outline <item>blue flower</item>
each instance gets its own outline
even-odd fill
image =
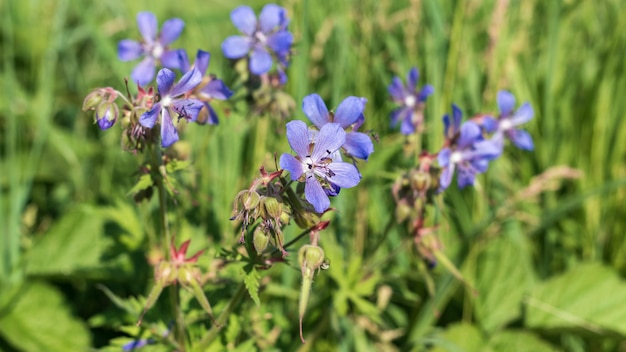
[[[278,61],[281,80],[286,79],[283,70],[288,66],[288,59],[293,41],[293,35],[286,29],[289,22],[284,8],[274,4],[268,4],[261,10],[258,22],[253,10],[247,6],[240,6],[231,12],[232,23],[245,35],[241,36],[229,36],[222,44],[222,49],[225,56],[230,59],[238,59],[250,54],[250,71],[254,74],[259,75],[267,72],[271,69],[273,61],[270,53],[273,52]]]
[[[328,209],[330,203],[326,189],[332,194],[337,187],[344,188],[350,188],[356,186],[360,180],[360,175],[355,166],[349,163],[332,160],[332,155],[345,143],[346,133],[340,125],[335,123],[328,123],[323,126],[318,133],[314,144],[310,143],[310,136],[308,127],[304,122],[296,120],[287,123],[287,138],[292,149],[296,152],[296,156],[286,153],[282,154],[280,161],[281,168],[290,171],[291,179],[305,182],[305,197],[313,206],[316,212],[321,213]]]
[[[463,188],[469,185],[473,185],[477,174],[485,172],[487,169],[489,161],[497,157],[501,154],[501,148],[494,142],[483,138],[482,131],[479,125],[472,121],[468,121],[459,126],[462,113],[459,108],[453,105],[453,118],[452,123],[447,115],[443,118],[446,131],[446,135],[454,135],[447,142],[448,146],[442,149],[438,154],[438,163],[442,168],[442,172],[440,178],[440,190],[445,190],[450,185],[455,169],[458,169],[457,176],[457,180],[459,188]]]
[[[160,100],[154,104],[150,110],[141,115],[139,121],[141,125],[147,128],[152,128],[157,121],[159,116],[161,116],[161,143],[163,148],[168,147],[174,143],[179,139],[177,130],[173,123],[172,119],[177,117],[177,121],[183,118],[189,121],[195,121],[204,104],[197,99],[187,98],[186,94],[200,84],[202,80],[202,75],[199,70],[195,68],[185,74],[175,86],[175,73],[165,67],[159,71],[157,75],[157,82]]]
[[[363,113],[367,99],[353,96],[344,99],[339,105],[334,113],[330,113],[320,96],[316,94],[312,94],[303,98],[302,110],[315,126],[320,129],[325,125],[329,123],[338,123],[344,130],[353,125],[352,131],[347,133],[345,138],[345,142],[341,147],[350,155],[360,159],[366,160],[374,150],[372,140],[366,133],[357,132],[357,130],[364,122],[365,117]]]
[[[498,92],[497,98],[497,102],[500,112],[500,114],[496,120],[492,120],[490,128],[495,131],[492,139],[501,147],[503,146],[505,137],[509,139],[515,145],[519,148],[525,150],[533,150],[534,146],[532,138],[529,133],[516,127],[529,121],[534,117],[534,110],[530,104],[526,102],[519,107],[517,111],[513,111],[515,104],[515,97],[510,92],[502,90]]]
[[[423,107],[427,97],[434,92],[434,88],[430,85],[424,85],[422,89],[418,89],[417,84],[419,77],[419,73],[416,68],[412,68],[407,75],[407,85],[403,84],[400,78],[394,77],[391,84],[388,87],[388,91],[392,98],[392,100],[401,106],[391,113],[391,125],[395,126],[401,121],[401,133],[408,135],[421,130],[423,122]]]
[[[197,122],[201,123],[218,124],[219,120],[217,114],[210,104],[211,99],[225,100],[231,97],[233,93],[225,84],[222,80],[209,76],[205,76],[202,82],[196,89],[195,94],[204,104],[207,110],[208,118],[201,122],[198,119]],[[183,73],[187,73],[194,67],[204,76],[206,73],[210,60],[210,53],[199,49],[193,66],[189,65],[189,60],[186,51],[182,49],[178,50],[179,62],[179,67]]]
[[[123,40],[118,43],[118,56],[121,61],[131,61],[145,55],[143,60],[133,69],[131,76],[132,80],[142,86],[150,83],[153,79],[157,63],[160,62],[164,67],[173,68],[178,68],[178,58],[176,52],[168,50],[168,45],[179,37],[184,27],[184,23],[181,19],[175,18],[167,20],[162,27],[161,33],[157,35],[157,20],[154,14],[150,12],[140,12],[137,16],[137,24],[144,41],[140,42],[132,40]]]

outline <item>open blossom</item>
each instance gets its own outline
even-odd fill
[[[391,113],[391,125],[394,126],[402,121],[400,132],[407,135],[414,133],[422,128],[423,120],[423,110],[424,104],[428,96],[434,92],[434,88],[430,85],[424,85],[422,89],[418,89],[417,84],[419,77],[419,73],[416,68],[412,68],[407,75],[407,85],[403,84],[399,76],[394,78],[388,88],[388,91],[392,98],[392,100],[401,106]]]
[[[274,4],[268,4],[261,11],[258,21],[253,10],[247,6],[241,6],[231,11],[231,19],[233,23],[244,35],[229,36],[222,44],[222,49],[225,56],[230,59],[238,59],[250,54],[250,71],[254,74],[258,75],[268,72],[272,67],[273,61],[271,53],[273,53],[278,61],[278,67],[281,79],[285,79],[283,70],[288,65],[288,59],[293,41],[293,35],[286,29],[289,22],[284,8]]]
[[[501,154],[501,148],[491,140],[486,140],[483,138],[482,131],[479,125],[472,121],[467,121],[461,125],[460,124],[462,114],[459,108],[453,105],[453,115],[452,122],[447,114],[444,119],[446,138],[448,146],[442,149],[438,154],[438,163],[442,168],[442,172],[440,178],[440,189],[444,190],[450,185],[455,170],[457,170],[457,179],[459,188],[463,188],[469,185],[473,185],[477,174],[485,172],[487,169],[489,161],[497,157]]]
[[[182,72],[185,73],[189,72],[194,67],[204,76],[201,82],[194,91],[196,97],[203,102],[208,114],[208,118],[202,121],[198,120],[196,121],[200,123],[218,124],[219,120],[216,112],[210,104],[210,101],[214,99],[221,100],[225,100],[231,97],[233,93],[221,79],[217,79],[211,76],[206,76],[206,72],[210,61],[210,53],[202,50],[198,50],[193,66],[189,64],[189,60],[186,51],[182,49],[178,50],[179,62],[179,66]]]
[[[161,117],[161,143],[163,148],[168,147],[174,143],[179,139],[177,130],[173,122],[173,118],[178,121],[183,118],[188,121],[195,121],[204,104],[197,99],[187,98],[186,94],[200,84],[202,80],[202,74],[195,68],[185,74],[175,86],[174,83],[176,75],[171,70],[164,68],[159,71],[157,75],[157,82],[160,100],[154,104],[150,110],[141,115],[139,121],[141,125],[148,128],[152,128],[156,123],[160,115]]]
[[[534,146],[532,138],[528,132],[527,132],[516,127],[531,120],[534,115],[534,111],[531,105],[527,102],[521,105],[516,112],[513,110],[515,105],[515,97],[510,92],[502,90],[498,92],[497,98],[497,102],[500,112],[500,114],[497,119],[489,119],[486,124],[488,129],[495,131],[492,137],[493,141],[502,147],[504,143],[504,137],[508,138],[511,142],[519,148],[525,150],[533,150]]]
[[[356,158],[367,160],[370,154],[374,151],[373,144],[370,137],[366,133],[357,132],[357,130],[364,122],[365,117],[363,113],[367,99],[353,96],[348,97],[341,102],[334,113],[329,112],[325,104],[319,95],[315,94],[311,94],[303,99],[302,110],[315,126],[320,129],[325,125],[329,123],[338,123],[344,130],[352,126],[352,131],[347,133],[345,139],[345,143],[341,146],[347,153]]]
[[[340,125],[335,123],[325,124],[320,130],[314,144],[310,143],[309,129],[304,122],[296,120],[287,123],[287,138],[292,149],[296,152],[296,156],[284,152],[280,159],[280,167],[290,172],[292,180],[297,180],[305,183],[305,196],[319,214],[324,211],[331,205],[326,190],[334,187],[349,188],[356,186],[360,180],[360,175],[355,166],[349,163],[334,160],[330,157],[345,143],[346,133]]]
[[[178,68],[178,58],[176,52],[168,49],[169,44],[170,44],[179,37],[184,27],[184,23],[181,19],[175,18],[167,20],[163,25],[160,33],[156,33],[158,29],[156,16],[150,12],[140,12],[137,16],[137,22],[143,41],[140,42],[128,39],[120,41],[118,45],[118,56],[121,61],[131,61],[143,56],[144,58],[133,70],[131,74],[132,81],[142,85],[147,85],[153,80],[156,67],[159,62],[163,67],[173,68]]]

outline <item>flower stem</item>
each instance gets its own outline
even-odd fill
[[[238,305],[245,295],[246,289],[244,283],[242,282],[237,289],[235,293],[231,298],[226,307],[220,314],[216,321],[217,324],[214,324],[211,329],[207,332],[197,346],[194,346],[194,350],[201,351],[205,351],[216,338],[221,327],[225,326],[227,319],[237,305]]]
[[[165,239],[161,246],[168,257],[170,245],[173,245],[167,218],[167,201],[166,196],[167,191],[165,185],[164,178],[166,177],[161,148],[157,145],[153,145],[152,159],[153,175],[156,175],[155,182],[158,190],[160,222]],[[176,323],[174,338],[184,352],[185,340],[185,328],[184,317],[179,305],[179,294],[178,285],[170,285],[169,289],[169,293],[172,310]]]

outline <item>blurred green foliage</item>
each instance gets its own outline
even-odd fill
[[[334,202],[333,224],[321,237],[332,266],[316,278],[305,322],[306,345],[301,345],[296,329],[299,274],[296,264],[276,266],[261,275],[260,307],[248,298],[233,313],[212,348],[275,350],[361,350],[528,351],[613,351],[626,349],[626,284],[621,277],[626,273],[626,144],[626,1],[393,0],[320,2],[291,0],[280,3],[288,9],[296,44],[287,89],[299,103],[304,96],[317,91],[333,108],[349,94],[368,98],[365,129],[371,129],[381,136],[369,161],[360,167],[364,177],[359,187],[344,190]],[[199,48],[212,52],[209,70],[231,84],[235,72],[221,54],[220,41],[236,32],[228,16],[238,1],[137,2],[60,0],[4,1],[0,1],[0,86],[0,349],[29,351],[80,350],[127,342],[142,331],[132,327],[150,284],[147,238],[156,236],[156,201],[134,205],[128,192],[136,181],[136,157],[121,150],[119,126],[103,133],[81,109],[82,99],[94,87],[112,86],[121,91],[134,63],[119,62],[116,52],[118,40],[138,37],[134,16],[141,10],[153,11],[161,22],[174,16],[184,19],[187,27],[175,45],[194,53]],[[405,138],[388,126],[392,103],[385,89],[394,75],[402,76],[414,65],[421,70],[420,82],[433,84],[437,92],[428,100],[423,147],[435,152],[442,142],[441,117],[454,101],[469,115],[496,110],[495,97],[498,89],[510,89],[520,101],[530,101],[537,114],[527,127],[537,149],[531,153],[510,149],[490,167],[476,189],[446,191],[439,235],[445,251],[476,291],[463,286],[442,266],[427,271],[403,226],[395,223],[390,188],[395,177],[413,164],[413,157],[404,154]],[[220,250],[233,248],[239,235],[230,221],[233,197],[257,175],[259,165],[274,168],[274,154],[289,151],[283,128],[222,103],[220,126],[188,126],[177,148],[189,150],[194,172],[181,173],[176,201],[169,214],[174,234],[194,240],[195,249],[210,248],[204,264],[209,267]],[[216,312],[221,312],[243,277],[241,266],[212,271],[214,280],[204,288]],[[189,334],[199,340],[209,323],[200,316],[190,323]],[[145,320],[168,316],[158,303]],[[249,4],[258,11],[265,2]],[[305,118],[299,109],[292,118]]]

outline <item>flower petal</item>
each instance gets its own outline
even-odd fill
[[[279,55],[287,55],[293,43],[293,36],[290,32],[286,31],[281,31],[269,36],[267,39],[267,44],[269,48],[270,48]]]
[[[158,25],[156,17],[153,13],[149,12],[139,12],[137,15],[137,22],[139,30],[143,38],[146,43],[153,43],[156,39],[157,35]]]
[[[346,133],[340,125],[335,123],[326,123],[320,130],[316,140],[311,157],[314,163],[318,162],[321,158],[333,153],[341,147],[345,143]]]
[[[329,122],[329,113],[327,108],[324,102],[319,95],[314,93],[303,98],[302,109],[304,113],[314,125],[320,128],[325,124]]]
[[[435,91],[433,86],[427,84],[423,86],[418,96],[418,101],[420,102],[424,102],[427,100],[428,96],[432,95],[434,92]]]
[[[340,103],[335,112],[334,117],[334,122],[340,124],[344,129],[356,122],[363,113],[365,108],[365,104],[367,101],[367,99],[359,97],[351,96],[345,99]]]
[[[146,57],[132,70],[131,77],[132,81],[137,83],[142,86],[149,84],[153,80],[155,68],[156,68],[154,60],[150,57]]]
[[[369,156],[374,150],[373,144],[371,138],[366,134],[358,132],[351,132],[347,133],[345,142],[343,146],[347,153],[355,157],[360,159],[367,160]]]
[[[439,188],[440,190],[444,190],[448,188],[451,183],[454,172],[454,164],[450,164],[450,165],[442,169],[439,182],[440,183]]]
[[[406,112],[402,121],[400,132],[405,135],[409,135],[415,132],[416,128],[416,127],[413,121],[414,114],[415,112],[411,109],[407,109],[407,112]]]
[[[465,148],[470,145],[476,142],[482,138],[482,133],[480,127],[475,122],[471,121],[467,121],[461,125],[461,130],[459,139],[457,143],[458,143],[459,148]]]
[[[504,90],[502,90],[497,93],[497,102],[501,115],[505,116],[508,115],[512,112],[515,105],[515,98],[513,94]]]
[[[118,58],[122,61],[129,61],[134,60],[138,58],[143,54],[143,50],[142,46],[139,42],[132,40],[121,40],[118,44]]]
[[[416,91],[417,84],[419,77],[419,72],[416,67],[412,67],[410,71],[408,72],[407,77],[407,87],[408,91],[412,93]]]
[[[316,212],[321,213],[325,211],[330,205],[330,201],[319,182],[315,177],[311,176],[306,179],[305,190],[305,197],[308,202],[312,204]]]
[[[280,167],[290,172],[291,178],[294,181],[299,179],[302,174],[306,171],[303,163],[290,154],[286,153],[283,153],[280,158],[279,163]]]
[[[216,112],[213,108],[208,102],[204,102],[204,105],[207,111],[207,116],[208,114],[206,121],[202,122],[204,124],[216,125],[220,123],[219,122],[218,116]]]
[[[163,109],[161,125],[161,144],[163,148],[167,148],[173,144],[179,139],[177,130],[173,123],[169,113],[169,109]]]
[[[210,59],[210,53],[202,50],[198,50],[194,64],[194,65],[200,72],[203,76],[205,74],[209,65]]]
[[[141,115],[139,119],[139,123],[143,126],[147,128],[152,128],[155,124],[161,110],[161,103],[157,103],[153,105],[152,109],[149,110],[145,112]]]
[[[271,32],[275,28],[279,26],[284,22],[286,15],[286,11],[281,7],[277,5],[273,4],[266,4],[263,8],[259,16],[260,27],[263,33],[267,33]]]
[[[200,95],[206,96],[208,98],[221,100],[225,100],[231,97],[233,93],[225,84],[222,80],[218,79],[214,79],[207,84],[199,90]]]
[[[507,134],[511,140],[512,143],[522,150],[526,150],[530,151],[534,150],[534,144],[531,135],[526,131],[518,129],[512,129],[507,132]]]
[[[176,85],[174,86],[169,94],[173,97],[176,97],[186,93],[192,90],[199,85],[202,80],[202,74],[194,67],[192,70],[184,74]]]
[[[306,124],[302,121],[298,120],[293,120],[286,124],[287,136],[288,141],[291,147],[301,158],[306,157],[309,153],[309,137],[308,128]]]
[[[158,90],[162,97],[167,96],[165,95],[170,95],[170,91],[174,83],[176,76],[174,72],[166,68],[162,68],[157,74],[157,78],[156,78]]]
[[[180,70],[183,72],[188,72],[183,70],[183,66],[184,64],[188,65],[187,55],[184,49],[177,50],[167,50],[163,52],[159,59],[162,66],[171,69],[175,69]],[[187,60],[186,63],[181,60],[181,52],[184,53],[184,59]]]
[[[246,55],[250,50],[251,46],[251,42],[248,37],[240,36],[231,36],[222,41],[222,50],[225,57],[231,59],[238,59]]]
[[[399,77],[395,77],[392,79],[392,83],[388,86],[388,91],[392,98],[394,100],[398,103],[403,103],[406,95],[406,90],[402,82]]]
[[[476,170],[469,166],[468,167],[469,163],[465,163],[461,165],[460,164],[457,173],[457,179],[458,187],[461,189],[474,184],[476,174]]]
[[[258,75],[268,72],[271,68],[272,64],[272,58],[270,54],[263,48],[259,47],[255,47],[251,55],[250,60],[250,71],[255,74]]]
[[[530,103],[526,102],[520,106],[514,115],[511,119],[511,123],[515,126],[518,126],[525,123],[530,121],[533,117],[534,115],[534,111]]]
[[[179,114],[178,118],[184,118],[188,120],[195,121],[200,111],[204,107],[204,103],[202,101],[195,99],[181,99],[175,101],[173,105],[174,110]]]
[[[444,167],[448,166],[450,163],[450,159],[452,152],[450,148],[444,148],[438,153],[437,157],[439,166]]]
[[[164,22],[162,26],[159,41],[163,46],[167,46],[179,37],[182,32],[184,28],[185,24],[183,20],[178,18],[173,18]]]
[[[328,165],[328,168],[333,171],[334,175],[331,177],[327,177],[328,181],[342,188],[350,188],[356,186],[360,181],[361,177],[356,167],[350,163],[342,162],[333,162]]]
[[[243,33],[251,36],[255,33],[257,25],[257,21],[256,16],[254,12],[250,7],[246,6],[240,6],[232,11],[230,15],[231,20],[236,27]]]

